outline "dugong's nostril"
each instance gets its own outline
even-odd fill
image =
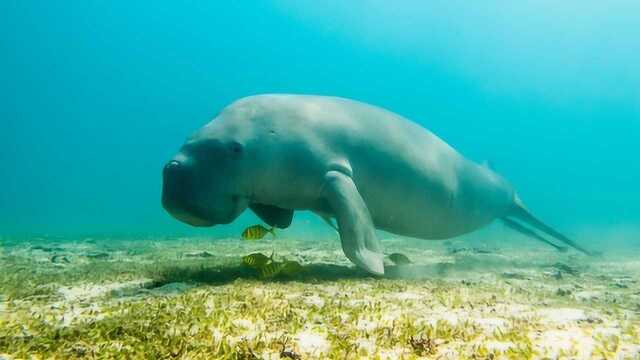
[[[164,170],[167,171],[171,171],[180,168],[181,165],[180,162],[176,161],[177,160],[172,160],[166,164]]]
[[[188,201],[189,195],[188,189],[190,189],[189,179],[189,175],[186,170],[184,165],[180,162],[175,160],[171,160],[165,165],[163,171],[163,180],[162,201],[165,208],[168,206],[174,209],[179,208],[183,208]]]

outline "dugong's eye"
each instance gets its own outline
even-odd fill
[[[234,141],[229,144],[229,148],[232,153],[237,154],[243,153],[242,152],[243,150],[243,146],[239,143]]]

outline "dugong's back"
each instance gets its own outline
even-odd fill
[[[426,129],[396,114],[378,107],[343,98],[305,95],[260,95],[239,100],[230,106],[234,111],[253,112],[254,123],[253,131],[263,131],[267,128],[277,128],[283,138],[294,139],[314,148],[314,153],[328,153],[327,159],[344,159],[352,169],[352,177],[371,214],[376,227],[403,235],[437,239],[455,236],[475,229],[493,220],[511,201],[511,190],[507,183],[492,172],[466,160],[457,151]],[[244,130],[236,128],[236,133]]]
[[[239,108],[256,113],[255,123],[269,121],[278,122],[274,125],[281,132],[288,132],[291,137],[313,139],[321,138],[328,144],[336,145],[333,149],[345,151],[358,149],[367,150],[364,152],[376,152],[380,155],[392,157],[411,165],[416,158],[420,159],[416,165],[439,166],[443,171],[448,167],[453,169],[457,162],[465,160],[451,146],[423,127],[399,115],[376,106],[340,97],[305,95],[270,94],[253,96],[238,100],[229,107],[235,110]],[[270,116],[270,113],[277,113],[277,116]],[[238,125],[243,126],[247,123]]]

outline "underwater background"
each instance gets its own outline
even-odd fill
[[[0,2],[0,117],[2,121],[0,161],[0,235],[40,234],[201,234],[213,236],[237,236],[242,229],[257,220],[248,212],[231,225],[195,230],[172,219],[160,206],[161,168],[188,136],[215,116],[220,109],[240,97],[262,93],[306,93],[347,97],[387,108],[425,126],[469,158],[479,162],[488,159],[496,170],[512,182],[530,208],[542,219],[582,241],[615,240],[628,245],[639,244],[640,208],[638,145],[640,138],[640,31],[638,26],[640,5],[633,1],[542,1],[534,2],[402,1],[325,1],[168,2],[82,1],[49,2],[8,0]],[[310,214],[297,214],[290,235],[325,230],[325,225]]]
[[[291,1],[61,1],[1,0],[0,9],[0,360],[20,358],[350,359],[640,359],[640,162],[638,158],[640,135],[640,4],[636,1]],[[262,222],[248,210],[230,225],[194,229],[172,218],[160,205],[162,169],[189,136],[237,98],[264,93],[301,93],[346,97],[386,108],[423,125],[471,160],[488,163],[513,184],[532,213],[597,255],[558,251],[497,223],[455,239],[427,241],[378,232],[384,249],[384,276],[373,276],[354,266],[343,254],[338,233],[309,212],[297,211],[291,227],[268,234],[265,228],[252,227],[244,241],[243,229]]]

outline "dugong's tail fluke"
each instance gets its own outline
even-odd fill
[[[527,210],[522,202],[516,194],[514,201],[514,208],[508,216],[518,219],[527,224],[533,227],[578,250],[588,255],[594,255],[592,252],[586,249],[544,223],[535,217]]]
[[[534,231],[511,219],[505,217],[500,219],[504,224],[506,226],[524,235],[540,241],[553,247],[557,250],[561,252],[566,252],[568,247],[560,246],[544,238],[538,234]]]

